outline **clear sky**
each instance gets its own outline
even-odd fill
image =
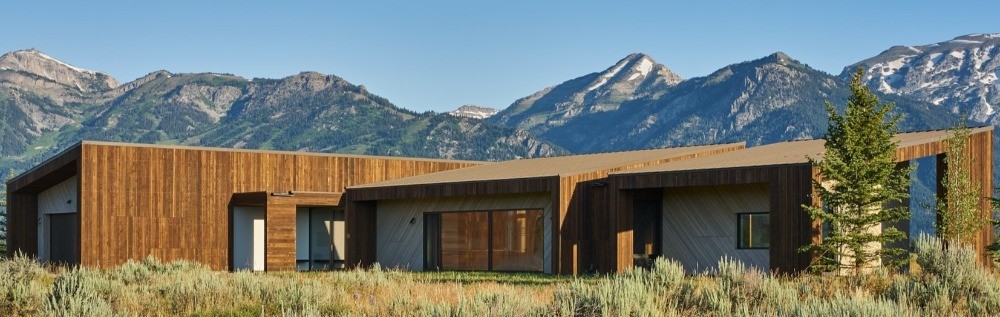
[[[644,52],[685,78],[705,75],[728,64],[754,59],[779,51],[823,71],[839,73],[844,66],[876,54],[893,45],[916,45],[943,41],[967,33],[1000,33],[1000,1],[605,1],[527,1],[312,1],[167,1],[73,2],[13,1],[0,6],[0,51],[35,48],[76,66],[106,72],[124,83],[160,68],[175,72],[225,72],[247,77],[279,78],[307,70],[338,75],[408,109],[446,111],[467,103],[503,108],[518,98],[578,76],[605,69],[631,52]]]

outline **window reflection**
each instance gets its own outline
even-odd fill
[[[425,239],[428,261],[424,265],[429,269],[435,269],[440,262],[440,269],[446,270],[509,271],[534,271],[541,272],[543,268],[543,223],[541,210],[513,210],[504,211],[450,212],[431,214],[424,218],[427,225]],[[440,260],[433,258],[435,254],[440,254]],[[440,247],[440,253],[435,252]]]

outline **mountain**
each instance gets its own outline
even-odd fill
[[[915,99],[931,103],[938,107],[937,113],[965,114],[967,119],[975,124],[990,124],[1000,127],[1000,79],[1000,33],[994,34],[972,34],[957,37],[951,40],[933,44],[916,46],[894,46],[873,57],[846,67],[840,77],[846,77],[860,67],[864,68],[866,85],[883,93]],[[1000,134],[994,134],[994,166],[1000,165]],[[994,175],[994,184],[1000,182],[1000,175]]]
[[[763,58],[727,66],[707,76],[683,80],[642,54],[633,54],[603,72],[577,78],[521,99],[488,120],[526,129],[573,152],[587,152],[740,141],[754,145],[821,136],[827,126],[824,102],[829,101],[841,107],[849,92],[847,83],[839,78],[814,69],[779,52]],[[904,131],[946,127],[951,115],[940,115],[933,104],[888,94],[884,99],[898,103],[898,113],[906,114],[900,126]],[[657,71],[638,84],[630,84],[628,79],[641,72],[643,61],[649,61]],[[607,93],[601,94],[600,89],[606,86]]]
[[[113,78],[106,74],[84,69],[70,65],[44,54],[37,50],[29,49],[30,50],[15,51],[0,56],[0,70],[24,73],[42,77],[52,82],[70,87],[82,92],[89,92],[104,91],[116,87],[120,84]]]
[[[453,116],[470,118],[479,119],[486,119],[499,112],[500,110],[493,108],[483,106],[473,105],[464,105],[448,113]]]
[[[124,84],[105,74],[72,66],[34,50],[6,53],[0,60],[0,131],[4,136],[0,145],[0,169],[5,173],[10,166],[21,171],[81,139],[130,142],[347,153],[483,160],[500,160],[561,154],[565,151],[516,127],[507,127],[479,120],[429,112],[419,113],[397,107],[387,100],[336,76],[307,72],[279,79],[247,79],[229,74],[199,73],[176,74],[161,70]]]
[[[864,68],[866,84],[883,93],[905,96],[938,105],[955,114],[965,113],[970,120],[981,123],[1000,123],[997,114],[1000,101],[1000,34],[975,34],[960,36],[948,41],[933,44],[917,46],[894,46],[873,57],[846,67],[840,77],[847,78],[859,67]]]
[[[628,112],[632,109],[621,109],[622,104],[639,99],[657,99],[666,91],[683,80],[666,67],[644,54],[635,53],[628,56],[601,72],[588,74],[542,90],[514,102],[511,106],[488,119],[497,123],[524,128],[535,133],[556,137],[565,130],[558,127],[591,115],[612,112]]]

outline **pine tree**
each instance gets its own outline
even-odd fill
[[[906,239],[906,234],[891,226],[882,225],[909,219],[909,209],[901,203],[908,198],[909,175],[913,168],[898,169],[895,157],[898,144],[891,139],[896,133],[900,115],[889,115],[895,104],[881,102],[862,82],[863,70],[859,67],[851,81],[850,87],[851,91],[844,114],[840,115],[832,104],[826,103],[829,119],[828,130],[825,134],[825,153],[822,159],[809,158],[810,163],[818,169],[819,177],[813,180],[813,186],[822,202],[822,206],[803,205],[812,219],[823,221],[825,234],[821,242],[804,247],[802,252],[815,252],[816,260],[812,265],[812,269],[827,271],[839,270],[843,273],[860,274],[886,261],[885,265],[891,267],[903,263],[904,249],[888,247],[890,243]]]
[[[969,158],[965,150],[971,133],[969,128],[963,123],[959,123],[952,131],[948,140],[948,149],[945,156],[946,172],[942,177],[942,185],[946,188],[944,197],[938,197],[936,209],[941,218],[936,227],[938,235],[951,243],[966,244],[974,243],[975,235],[989,219],[979,208],[979,203],[982,196],[980,189],[980,182],[972,180],[968,163]]]

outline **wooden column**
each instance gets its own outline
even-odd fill
[[[290,270],[297,269],[296,256],[296,205],[286,200],[274,199],[268,197],[267,201],[265,221],[265,258],[265,270],[269,271]]]

